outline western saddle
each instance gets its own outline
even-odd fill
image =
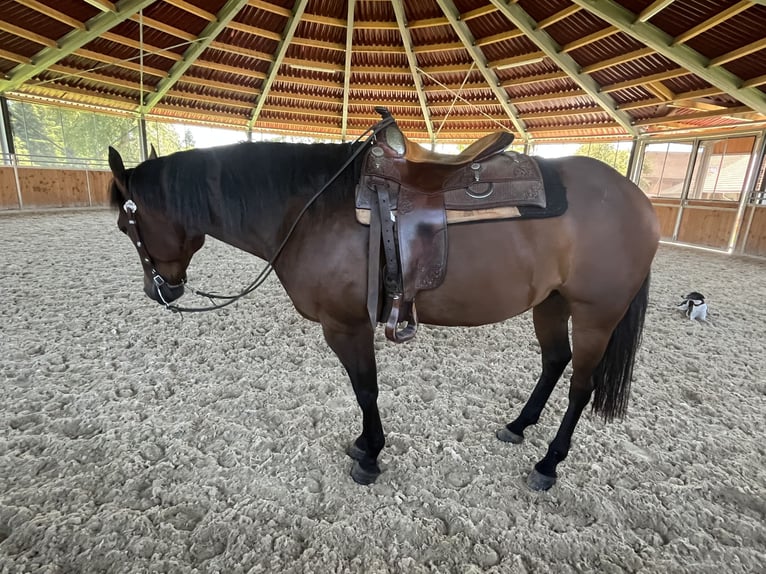
[[[513,133],[499,131],[481,138],[457,155],[449,155],[430,151],[407,139],[385,108],[376,108],[383,118],[373,143],[363,162],[362,173],[356,194],[357,220],[370,227],[367,307],[373,329],[378,322],[380,303],[381,242],[385,262],[383,278],[385,297],[382,314],[387,338],[395,342],[404,342],[414,338],[418,325],[415,297],[419,291],[437,288],[443,281],[447,259],[447,224],[492,219],[507,219],[519,216],[518,205],[545,207],[547,202],[538,165],[526,155],[503,151],[513,142]]]

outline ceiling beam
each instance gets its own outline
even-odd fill
[[[114,12],[118,11],[117,5],[108,0],[83,0],[88,4],[95,7],[103,12]]]
[[[428,102],[423,87],[423,82],[419,72],[417,59],[413,51],[413,44],[410,32],[407,27],[407,22],[403,4],[397,0],[393,0],[392,4],[408,62],[413,81],[418,97],[422,114],[424,119],[429,138],[433,145],[435,141],[435,136],[432,122],[428,108]]]
[[[619,29],[613,26],[608,26],[608,27],[577,39],[562,46],[561,51],[567,53],[578,49],[606,38],[612,35],[619,33]]]
[[[710,62],[710,66],[719,66],[739,58],[744,57],[758,51],[766,49],[766,37],[765,37],[751,43],[714,58]]]
[[[32,57],[32,64],[23,64],[14,68],[6,75],[7,79],[0,81],[0,93],[15,89],[31,78],[96,38],[117,24],[129,18],[135,13],[152,4],[153,0],[122,0],[115,5],[116,12],[104,12],[93,17],[85,23],[86,30],[76,29],[63,36],[54,47],[46,47]]]
[[[195,62],[195,61],[213,41],[218,34],[225,29],[239,11],[247,4],[247,0],[228,0],[216,15],[216,20],[206,25],[195,42],[185,51],[181,60],[176,62],[170,69],[167,77],[159,81],[155,90],[139,105],[139,114],[147,114],[154,107]]]
[[[632,123],[631,117],[626,113],[617,109],[615,101],[607,94],[602,93],[600,85],[590,76],[581,72],[581,67],[572,57],[565,53],[547,32],[539,28],[538,24],[526,11],[516,4],[507,4],[503,1],[497,0],[490,1],[508,20],[525,33],[528,39],[535,43],[560,69],[567,73],[572,80],[592,98],[594,102],[607,113],[631,135],[639,135]]]
[[[720,24],[724,21],[745,10],[753,6],[751,0],[741,0],[740,2],[724,10],[721,10],[719,13],[695,26],[674,38],[673,45],[684,43]]]
[[[659,53],[730,95],[757,112],[766,113],[766,94],[755,88],[742,87],[743,80],[721,67],[709,67],[710,61],[701,54],[685,45],[673,45],[673,38],[652,24],[637,22],[635,14],[610,0],[571,0],[596,16],[609,23],[622,29],[624,33],[652,48]]]
[[[347,7],[347,18],[345,47],[344,76],[342,114],[341,137],[342,141],[346,141],[348,124],[348,112],[350,93],[350,81],[353,41],[354,20],[355,0],[348,0]]]
[[[675,0],[656,0],[641,11],[638,15],[636,19],[639,22],[645,22],[650,19],[661,11],[668,7]]]
[[[305,10],[308,0],[296,0],[294,9],[284,28],[284,32],[279,45],[275,53],[275,57],[267,73],[267,76],[261,87],[261,93],[258,97],[247,127],[248,131],[252,130],[254,124],[257,122],[266,100],[287,52],[289,46],[300,22]]]
[[[58,21],[66,24],[76,29],[85,30],[85,25],[80,21],[72,17],[46,5],[36,0],[16,0],[16,2]]]
[[[475,63],[491,90],[497,98],[498,102],[521,136],[525,140],[529,139],[525,124],[519,117],[517,110],[511,103],[507,92],[500,86],[496,73],[487,66],[487,59],[483,52],[476,45],[475,38],[452,0],[436,0],[454,31]]]

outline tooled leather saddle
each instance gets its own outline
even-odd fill
[[[546,207],[546,192],[538,162],[523,154],[503,151],[513,142],[513,133],[497,132],[483,137],[457,155],[442,154],[430,151],[407,139],[385,108],[376,108],[388,126],[379,131],[363,162],[361,178],[356,190],[356,213],[359,222],[370,226],[367,309],[374,329],[379,318],[385,323],[386,337],[395,342],[405,342],[415,337],[418,325],[415,298],[418,291],[437,288],[444,281],[447,259],[447,224],[520,217],[520,205],[542,212]],[[382,285],[385,297],[380,315],[381,243],[383,247],[384,271]]]

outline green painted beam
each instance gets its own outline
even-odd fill
[[[400,0],[392,0],[392,3],[403,44],[421,109],[425,122],[429,138],[432,144],[435,142],[435,136],[425,93],[423,89],[423,83],[418,71],[419,67],[413,49],[412,39],[409,31],[402,1]]]
[[[93,17],[85,23],[85,30],[73,30],[58,40],[57,47],[53,48],[46,47],[31,58],[31,63],[17,66],[8,73],[6,80],[0,80],[0,93],[16,89],[28,80],[93,40],[116,25],[122,22],[154,2],[154,0],[122,0],[115,5],[116,12],[104,12]]]
[[[347,11],[346,42],[345,48],[344,81],[343,98],[342,121],[341,135],[342,141],[346,141],[348,121],[348,111],[350,95],[350,80],[353,38],[354,20],[355,0],[348,0]]]
[[[571,0],[576,4],[605,21],[617,27],[624,33],[636,39],[726,93],[757,112],[766,114],[766,94],[755,88],[742,88],[743,79],[720,67],[711,67],[708,59],[698,52],[683,44],[673,45],[675,39],[650,23],[637,21],[637,15],[610,0]]]
[[[214,40],[228,25],[240,10],[248,4],[248,0],[228,0],[216,15],[216,20],[211,22],[203,29],[198,38],[184,53],[182,59],[176,62],[170,69],[167,77],[160,80],[154,92],[151,93],[139,107],[139,114],[144,115],[150,112],[153,107],[159,103],[166,94],[194,63],[194,62]]]
[[[288,48],[295,34],[297,27],[301,20],[307,4],[309,0],[297,0],[292,14],[285,27],[283,38],[278,47],[274,60],[271,65],[263,84],[254,109],[248,124],[248,130],[252,130],[253,126],[257,121],[268,97],[271,88],[276,78]]]
[[[487,65],[487,59],[481,50],[476,44],[475,39],[465,22],[461,19],[461,15],[452,0],[436,0],[451,26],[462,42],[464,47],[468,52],[501,106],[523,139],[528,140],[529,136],[524,123],[520,118],[515,108],[511,103],[508,94],[499,84],[497,76]]]
[[[630,135],[639,135],[636,129],[632,124],[632,119],[626,112],[618,110],[616,104],[610,95],[601,92],[602,88],[591,76],[580,72],[581,67],[572,57],[562,51],[560,47],[545,30],[539,28],[538,23],[522,8],[517,4],[507,4],[500,0],[491,0],[492,4],[547,55],[550,59],[576,83]]]

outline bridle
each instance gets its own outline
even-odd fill
[[[166,286],[171,289],[178,288],[184,286],[186,282],[185,277],[180,283],[174,284],[169,283],[157,270],[153,259],[149,253],[145,243],[142,238],[138,225],[136,214],[137,210],[137,205],[132,199],[128,199],[123,205],[123,209],[128,216],[128,225],[126,233],[133,243],[137,250],[145,273],[150,274],[158,295],[164,305],[169,308],[171,307],[170,302],[166,301],[162,293],[162,287]]]
[[[352,147],[357,146],[350,156],[338,170],[308,201],[298,214],[282,241],[264,268],[252,282],[239,293],[235,295],[219,295],[189,288],[194,294],[208,298],[213,305],[206,307],[181,307],[166,300],[162,293],[162,286],[172,289],[188,285],[185,277],[178,284],[171,284],[156,270],[156,266],[142,239],[138,224],[137,206],[131,197],[122,206],[128,217],[128,226],[126,233],[134,244],[140,257],[142,266],[146,274],[150,275],[158,296],[167,310],[177,313],[201,312],[219,309],[227,306],[256,290],[268,277],[274,269],[274,264],[286,245],[303,216],[311,206],[329,187],[361,154],[373,141],[377,134],[396,122],[386,108],[374,108],[382,117],[381,121],[365,131],[353,142]],[[367,136],[362,145],[355,145]],[[216,299],[224,301],[221,303],[214,303]]]

